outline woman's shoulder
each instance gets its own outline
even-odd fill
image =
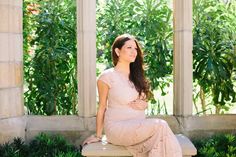
[[[106,69],[99,75],[112,75],[114,72],[114,68],[108,68],[110,69]]]
[[[114,72],[114,68],[110,68],[105,70],[99,75],[98,80],[100,80],[104,82],[111,88],[114,76],[113,78],[112,76]]]
[[[108,68],[110,69],[106,69],[102,72],[101,73],[98,77],[98,79],[104,78],[109,79],[107,78],[111,79],[113,75],[114,71],[114,68]]]

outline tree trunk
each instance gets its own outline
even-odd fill
[[[215,114],[220,114],[221,107],[218,103],[215,107],[216,107]]]
[[[206,107],[205,98],[205,94],[201,86],[200,89],[200,98],[202,107],[202,111],[205,116],[206,114]]]
[[[197,113],[199,113],[198,108],[196,102],[197,101],[193,101],[196,112]]]

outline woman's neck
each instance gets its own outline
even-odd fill
[[[122,74],[129,75],[130,73],[130,65],[128,64],[122,64],[118,62],[116,66],[114,67],[116,71],[117,70],[119,72],[124,73]]]

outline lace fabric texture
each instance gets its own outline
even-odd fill
[[[146,119],[144,111],[136,110],[133,109],[127,105],[129,102],[134,100],[138,98],[138,93],[134,87],[130,83],[128,79],[122,78],[121,74],[113,68],[106,70],[99,76],[98,80],[101,80],[109,86],[108,101],[107,109],[105,113],[104,124],[105,133],[108,141],[109,142],[115,145],[121,145],[126,147],[134,157],[182,157],[181,148],[176,138],[166,122],[160,119]]]

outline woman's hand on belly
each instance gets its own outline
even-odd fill
[[[148,107],[148,103],[145,101],[141,99],[138,99],[134,100],[128,103],[128,107],[129,106],[134,109],[137,110],[144,110]]]

